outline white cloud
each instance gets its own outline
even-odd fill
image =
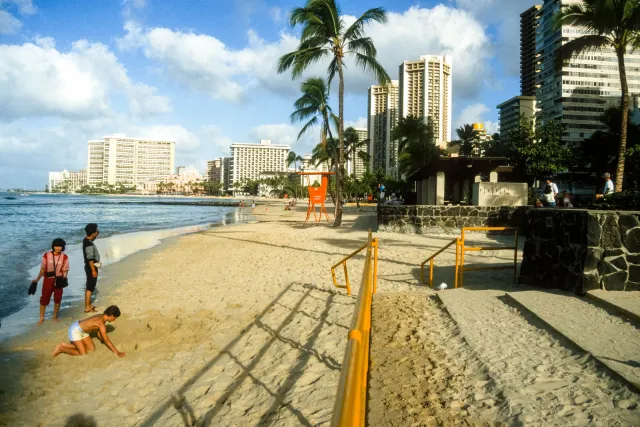
[[[17,19],[7,12],[0,9],[0,34],[11,34],[15,33],[22,27],[22,23]]]
[[[0,6],[4,6],[7,7],[12,5],[16,6],[18,10],[21,15],[31,15],[37,12],[37,8],[33,4],[33,0],[0,0]]]
[[[368,126],[368,122],[366,117],[359,117],[357,120],[353,121],[345,120],[345,129],[349,127],[360,128],[362,128],[366,129]]]
[[[118,42],[122,49],[140,48],[148,58],[159,62],[171,76],[194,89],[208,94],[214,98],[233,101],[241,100],[245,92],[261,88],[287,95],[298,93],[299,82],[292,82],[290,73],[277,74],[277,63],[280,56],[295,49],[300,39],[288,32],[282,32],[277,42],[269,42],[261,38],[252,29],[248,33],[248,43],[244,49],[234,49],[227,46],[220,40],[210,35],[159,28],[144,29],[132,21],[125,24],[126,35]],[[488,75],[488,40],[481,25],[466,11],[439,5],[430,9],[413,7],[402,13],[388,13],[389,24],[385,25],[375,23],[367,28],[367,33],[374,41],[378,50],[378,58],[393,78],[397,78],[399,64],[404,60],[416,59],[425,54],[453,54],[454,79],[453,80],[455,97],[472,98],[481,90],[484,78]],[[373,78],[356,67],[352,60],[346,63],[346,90],[352,93],[364,94],[368,86],[374,83]],[[328,61],[311,66],[306,75],[325,75]],[[346,22],[352,22],[356,17],[344,16]]]
[[[465,124],[482,123],[489,134],[497,132],[497,125],[494,121],[486,120],[485,117],[492,114],[493,112],[490,108],[485,105],[480,103],[476,103],[465,107],[460,113],[454,122],[454,139],[455,137],[455,130]]]
[[[131,81],[125,68],[106,45],[82,40],[74,42],[70,50],[66,52],[57,50],[53,38],[39,38],[33,43],[26,43],[22,45],[0,45],[0,117],[11,119],[22,117],[53,116],[72,118],[82,118],[99,117],[113,113],[109,106],[110,96],[115,93],[122,93],[130,100],[131,112],[137,115],[165,112],[170,109],[168,99],[158,95],[153,87]]]
[[[264,125],[260,125],[253,128],[250,134],[253,139],[257,140],[270,140],[275,144],[284,144],[292,146],[298,143],[298,135],[301,127],[288,124],[268,124]],[[308,134],[313,134],[314,129],[310,129]],[[303,138],[309,139],[309,135],[303,135]]]
[[[284,15],[284,14],[281,8],[277,6],[273,6],[269,8],[269,15],[273,22],[277,24],[283,21]]]
[[[473,14],[483,25],[495,28],[496,33],[493,42],[493,50],[504,67],[505,72],[509,75],[514,76],[519,75],[520,15],[524,11],[541,2],[536,0],[455,0],[457,6],[466,10]]]

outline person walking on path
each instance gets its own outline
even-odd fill
[[[99,251],[93,242],[99,235],[98,225],[95,223],[89,223],[85,228],[86,237],[83,241],[83,249],[84,267],[86,275],[85,308],[84,312],[87,313],[96,311],[96,307],[91,304],[91,297],[96,288],[98,277],[98,268],[101,267]]]
[[[613,182],[609,173],[605,173],[603,176],[605,179],[605,185],[603,195],[605,196],[614,193],[615,191]]]
[[[70,343],[61,343],[56,346],[52,354],[53,358],[62,353],[74,356],[85,355],[90,351],[94,351],[95,349],[90,333],[97,332],[98,339],[104,344],[116,355],[121,358],[125,357],[125,353],[118,350],[109,339],[106,328],[106,322],[114,323],[120,315],[120,310],[117,306],[113,305],[107,308],[103,314],[97,314],[83,320],[77,321],[71,324],[68,330],[68,336]]]
[[[544,188],[543,195],[544,199],[543,200],[545,207],[549,207],[556,208],[556,198],[559,192],[557,185],[553,183],[551,178],[546,179],[546,184]]]
[[[52,250],[44,254],[42,258],[41,267],[40,271],[37,277],[32,283],[29,294],[35,294],[35,290],[40,278],[44,277],[40,302],[40,313],[38,325],[43,324],[45,311],[50,302],[53,293],[54,301],[53,322],[59,322],[58,315],[64,288],[56,286],[56,277],[67,277],[69,268],[68,255],[61,253],[65,250],[66,242],[60,238],[55,238],[52,243]]]

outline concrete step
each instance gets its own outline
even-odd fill
[[[611,315],[608,311],[579,297],[559,291],[550,291],[529,290],[517,292],[509,292],[506,296],[528,311],[579,347],[590,354],[636,389],[640,391],[640,332],[635,324],[620,317]]]
[[[615,310],[635,319],[640,322],[640,291],[615,291],[593,290],[587,292],[587,297],[597,301]]]

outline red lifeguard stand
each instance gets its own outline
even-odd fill
[[[334,174],[334,172],[299,172],[299,174],[305,177],[307,184],[309,196],[308,208],[305,223],[307,223],[313,211],[315,222],[319,222],[322,218],[322,213],[324,212],[327,221],[330,222],[329,216],[324,203],[326,196],[329,176]],[[321,176],[321,182],[319,187],[313,187],[311,180],[311,176]],[[315,208],[316,204],[320,204],[319,218],[316,214]]]

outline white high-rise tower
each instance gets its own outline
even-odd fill
[[[420,117],[432,123],[435,135],[435,144],[445,149],[447,142],[451,141],[452,107],[452,57],[448,55],[441,56],[431,55],[425,55],[414,61],[405,61],[400,65],[399,76],[399,100],[400,118],[404,118],[410,115]]]
[[[369,88],[368,97],[368,135],[369,139],[370,169],[373,172],[378,169],[383,169],[388,175],[397,176],[397,166],[398,148],[396,143],[392,141],[390,136],[398,121],[398,81],[394,80],[387,86],[374,85]]]

